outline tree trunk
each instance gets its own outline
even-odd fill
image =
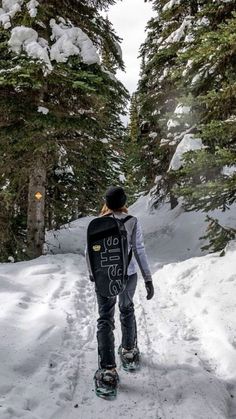
[[[178,199],[174,196],[172,192],[170,192],[170,202],[171,210],[173,210],[177,205],[178,207]]]
[[[35,155],[34,165],[31,170],[32,170],[29,177],[28,203],[27,226],[27,253],[30,258],[35,258],[43,254],[43,247],[45,240],[45,194],[46,174],[45,159],[39,152],[39,156]]]

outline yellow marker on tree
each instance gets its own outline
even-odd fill
[[[40,192],[36,192],[35,194],[35,198],[38,200],[41,200],[43,196]]]

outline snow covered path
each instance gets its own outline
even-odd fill
[[[213,367],[202,350],[198,337],[194,330],[184,335],[190,324],[183,313],[177,316],[176,302],[168,295],[157,288],[155,297],[151,302],[146,301],[144,287],[141,277],[135,301],[139,334],[139,345],[142,352],[142,370],[130,375],[119,368],[121,383],[117,400],[109,402],[96,398],[93,389],[93,374],[97,364],[96,339],[96,324],[97,310],[93,286],[87,280],[86,269],[83,257],[76,255],[56,255],[43,257],[31,262],[0,266],[1,286],[1,357],[3,364],[0,387],[1,393],[0,419],[22,418],[27,419],[103,419],[108,413],[110,419],[119,417],[140,419],[144,417],[148,419],[219,419],[236,417],[236,410],[230,410],[230,395],[224,382],[215,377]],[[117,318],[116,347],[120,340],[120,332]],[[157,273],[154,280],[162,276]]]
[[[83,253],[86,227],[88,219],[77,220],[70,229],[63,229],[51,242],[51,250],[58,242],[60,254],[44,256],[33,261],[14,264],[0,264],[0,358],[1,364],[0,387],[0,419],[104,419],[108,414],[110,419],[122,418],[149,419],[236,419],[236,305],[235,301],[236,281],[235,267],[236,253],[236,242],[229,247],[224,258],[213,255],[192,258],[200,253],[196,244],[202,224],[199,215],[192,222],[189,214],[184,214],[178,208],[170,214],[163,211],[151,216],[139,214],[144,223],[148,253],[151,261],[156,291],[154,299],[147,302],[143,279],[139,278],[138,288],[135,298],[139,345],[142,356],[142,367],[140,371],[130,374],[121,370],[117,356],[118,369],[121,381],[117,399],[110,402],[95,397],[93,386],[93,375],[97,366],[96,329],[97,307],[93,284],[89,282]],[[118,313],[116,324],[116,349],[121,340]],[[230,221],[234,223],[235,215],[230,213]]]

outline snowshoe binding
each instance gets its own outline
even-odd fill
[[[130,350],[127,350],[123,348],[120,346],[118,352],[118,353],[120,356],[121,361],[123,369],[126,371],[135,371],[139,369],[140,367],[140,352],[138,348],[136,347]]]
[[[117,394],[117,388],[119,380],[119,377],[117,372],[116,369],[103,369],[99,368],[96,372],[94,376],[95,386],[95,390],[96,394],[98,397],[107,398],[112,399],[110,398],[115,398]]]

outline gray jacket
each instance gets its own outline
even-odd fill
[[[146,254],[143,240],[143,236],[141,226],[137,218],[134,216],[125,223],[125,227],[127,231],[127,236],[129,251],[132,247],[133,255],[131,261],[128,268],[128,275],[131,275],[137,272],[137,267],[135,262],[135,258],[140,269],[145,282],[152,280],[152,277]],[[121,219],[126,217],[127,215],[126,213],[122,213],[114,212],[114,217]],[[89,273],[92,276],[87,250],[86,248],[86,259],[88,267]]]

